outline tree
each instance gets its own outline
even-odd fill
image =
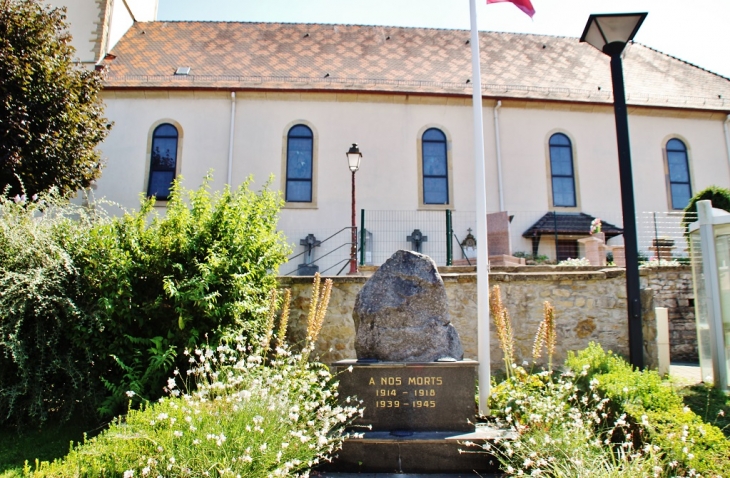
[[[701,200],[710,200],[713,208],[721,209],[730,212],[730,190],[715,185],[711,185],[705,189],[695,194],[690,200],[684,211],[685,213],[682,220],[682,224],[687,235],[689,223],[693,222],[697,220],[697,203]]]
[[[64,197],[86,187],[100,175],[102,165],[100,152],[94,149],[107,135],[107,120],[103,116],[103,105],[99,97],[102,84],[101,74],[73,64],[75,50],[70,44],[70,38],[65,21],[65,9],[48,8],[39,0],[0,0],[0,110],[0,191],[9,185],[9,196],[25,193],[31,195],[55,186]]]

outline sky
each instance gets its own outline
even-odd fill
[[[510,3],[486,4],[486,0],[477,0],[478,30],[544,34],[580,38],[590,13],[648,12],[648,16],[635,37],[635,41],[724,76],[730,79],[730,38],[728,24],[730,20],[730,0],[531,0],[537,12],[532,20]],[[349,24],[458,29],[469,30],[469,0],[159,0],[158,20],[185,20]]]

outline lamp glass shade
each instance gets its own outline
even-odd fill
[[[359,168],[362,155],[356,143],[352,145],[352,146],[346,154],[348,161],[348,166],[351,171],[356,172]]]
[[[632,40],[648,13],[630,13],[628,14],[594,14],[590,16],[583,34],[580,41],[588,43],[597,49],[603,52],[606,46],[612,44],[625,44]]]

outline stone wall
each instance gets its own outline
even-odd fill
[[[622,269],[528,267],[492,269],[489,278],[490,286],[499,285],[504,303],[511,315],[516,345],[516,358],[519,364],[524,360],[531,361],[534,337],[543,314],[543,301],[550,301],[556,310],[558,342],[554,360],[558,363],[564,359],[568,351],[585,348],[591,341],[599,342],[602,346],[624,356],[628,356],[625,275]],[[354,346],[354,325],[351,315],[357,293],[368,278],[362,276],[334,277],[333,291],[328,313],[317,347],[317,353],[322,361],[328,362],[355,357]],[[655,270],[641,270],[642,286],[651,288],[642,291],[645,349],[645,363],[655,367],[656,359],[654,306],[669,306],[674,293],[681,295],[678,301],[686,301],[686,270],[682,268],[662,268]],[[447,269],[442,274],[448,297],[451,319],[460,334],[466,358],[477,358],[476,289],[476,274],[472,272],[451,272]],[[311,287],[311,277],[281,277],[281,286],[292,289],[292,301],[290,339],[295,342],[303,339]],[[491,323],[491,365],[497,369],[503,369],[502,354]],[[662,303],[652,302],[652,290],[661,297]],[[670,306],[670,318],[674,314]]]
[[[648,269],[642,269],[642,286],[652,289],[654,293],[654,307],[668,307],[670,342],[670,354],[672,362],[699,362],[694,303],[694,294],[691,267],[688,265],[676,267],[664,267]]]

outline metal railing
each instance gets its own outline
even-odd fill
[[[417,250],[431,257],[438,265],[475,264],[461,244],[470,232],[479,241],[476,231],[476,216],[474,211],[429,211],[361,210],[357,249],[359,265],[380,265],[399,249]],[[682,223],[684,212],[637,212],[637,236],[640,261],[655,259],[688,260],[689,246]],[[318,243],[311,264],[319,266],[319,272],[324,275],[340,275],[350,262],[351,245],[351,226],[335,230],[285,230],[288,237],[298,242],[294,247],[297,251],[281,269],[283,275],[297,274],[299,263],[307,262],[296,260],[307,254],[308,248],[299,244],[299,239],[312,233],[325,238]],[[549,211],[509,211],[509,226],[500,239],[513,255],[533,260],[533,239],[521,236]],[[566,235],[556,230],[550,231],[549,220],[542,233],[538,246],[538,262],[555,263],[557,258],[581,257],[582,251],[578,239],[589,236],[589,230],[579,231],[572,235]],[[590,211],[586,213],[619,228],[624,227],[620,211]],[[608,246],[623,244],[623,235],[607,239]],[[692,220],[697,214],[688,214]],[[494,243],[490,232],[490,244]],[[489,254],[494,254],[492,245]]]
[[[310,250],[310,246],[301,243],[313,232],[309,230],[305,233],[293,231],[287,231],[289,237],[304,237],[300,241],[298,245],[295,245],[295,250],[303,247],[302,251],[293,255],[288,258],[288,262],[281,266],[280,275],[292,275],[298,272],[300,266],[318,266],[320,275],[340,275],[349,263],[352,243],[351,240],[351,225],[340,229],[330,234],[324,239],[316,241],[316,245],[312,246],[315,258],[310,261],[305,261],[300,263],[296,260],[301,257],[306,257]],[[341,234],[346,233],[344,237]],[[336,272],[333,274],[328,272]]]

